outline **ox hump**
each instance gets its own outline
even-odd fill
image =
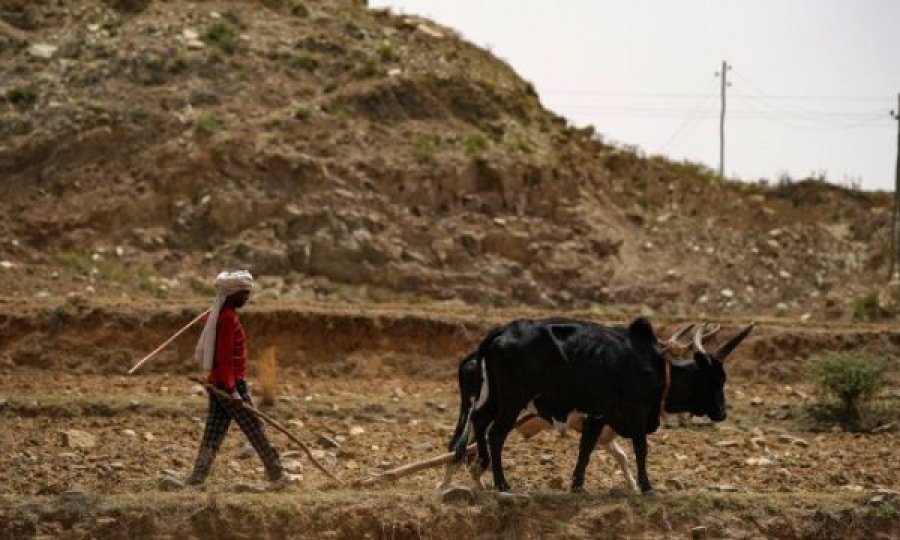
[[[634,320],[629,326],[628,331],[629,339],[632,343],[641,345],[645,347],[651,347],[655,345],[657,340],[654,330],[649,320],[643,317],[641,317]]]

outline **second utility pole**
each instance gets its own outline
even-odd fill
[[[726,87],[728,86],[727,79],[727,71],[733,68],[729,65],[723,59],[721,72],[717,73],[721,78],[721,102],[720,125],[720,150],[719,173],[720,179],[724,179],[724,125],[726,106]]]
[[[898,212],[900,212],[900,94],[898,94],[898,107],[897,111],[891,111],[891,115],[898,123],[897,159],[895,173],[895,184],[893,206],[891,225],[891,238],[889,272],[888,278],[890,282],[896,281],[898,277],[895,271],[895,264],[897,257],[897,249],[898,237],[897,230]]]

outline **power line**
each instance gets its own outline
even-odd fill
[[[643,98],[668,97],[685,99],[701,97],[703,94],[679,92],[623,92],[580,90],[559,90],[545,89],[538,92],[543,95],[573,95]],[[888,96],[862,95],[797,95],[783,95],[767,94],[767,97],[775,99],[851,101],[885,101]],[[752,94],[732,94],[733,97],[757,97]]]
[[[712,85],[713,81],[711,78],[704,93],[699,95],[702,96],[697,101],[693,110],[676,129],[659,149],[657,153],[662,153],[677,139],[685,133],[691,132],[701,117],[701,113],[715,96],[706,92]],[[687,127],[690,123],[690,128]]]
[[[562,104],[561,107],[568,109],[577,109],[583,111],[587,111],[604,112],[608,111],[615,112],[638,112],[657,113],[688,114],[693,112],[697,108],[643,107],[638,107],[607,105]],[[821,112],[825,116],[850,117],[863,117],[867,118],[877,114],[881,114],[880,110],[865,110],[867,111],[849,112]],[[751,105],[750,106],[752,110],[736,110],[735,113],[748,113],[746,114],[761,112],[767,114],[783,114],[790,115],[794,113],[770,109],[771,110],[767,110]],[[701,100],[703,98],[716,97],[712,94],[701,95]]]

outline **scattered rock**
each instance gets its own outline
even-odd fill
[[[745,460],[745,464],[751,466],[770,466],[774,464],[772,460],[766,457],[752,457]]]
[[[791,411],[789,405],[782,405],[775,408],[771,409],[766,412],[766,416],[778,420],[785,420],[791,416]]]
[[[185,487],[185,483],[180,479],[173,475],[167,474],[164,473],[159,479],[157,483],[159,489],[163,491],[175,491],[183,489]]]
[[[235,493],[262,493],[266,491],[264,487],[254,484],[243,482],[241,482],[234,485],[231,491]]]
[[[716,443],[717,448],[718,447],[735,447],[740,445],[740,442],[737,440],[723,440]]]
[[[238,459],[247,459],[255,455],[256,452],[252,445],[246,442],[241,448],[234,456]]]
[[[317,444],[325,448],[339,448],[340,444],[332,437],[324,434],[319,434],[317,440]]]
[[[94,448],[97,443],[96,437],[93,435],[87,432],[75,429],[61,431],[60,433],[62,437],[62,443],[65,447],[77,449],[87,449]]]
[[[753,406],[760,406],[764,404],[763,400],[759,397],[755,397],[751,399],[750,404]]]
[[[29,49],[29,54],[37,58],[46,59],[51,59],[57,51],[58,47],[50,44],[44,43],[34,43]]]
[[[425,405],[434,409],[441,413],[446,412],[447,408],[445,404],[431,401],[427,401],[426,400]]]
[[[350,436],[357,436],[361,435],[365,433],[365,429],[363,427],[359,426],[352,426],[349,431]]]
[[[134,430],[125,428],[121,432],[121,434],[128,437],[135,437],[138,435],[137,434]]]
[[[880,433],[893,430],[895,426],[895,423],[891,422],[892,423],[883,424],[871,430],[872,433]]]
[[[706,526],[698,526],[691,528],[690,532],[692,540],[701,540],[706,538],[707,530]]]
[[[427,452],[433,449],[433,445],[430,441],[426,441],[419,443],[410,445],[410,449],[415,451],[422,452]]]
[[[721,492],[737,492],[739,491],[737,487],[733,485],[729,484],[717,484],[710,487],[711,490]]]
[[[473,490],[467,487],[459,486],[453,486],[441,492],[441,501],[450,504],[458,503],[473,504],[476,502],[476,496]]]

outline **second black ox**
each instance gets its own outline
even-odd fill
[[[492,467],[495,490],[509,491],[502,467],[502,449],[507,436],[523,408],[538,396],[558,409],[554,417],[577,411],[598,419],[582,432],[580,448],[593,448],[602,427],[608,425],[620,436],[631,439],[636,457],[639,487],[645,493],[653,490],[646,470],[647,436],[658,428],[661,404],[668,413],[688,412],[719,422],[726,418],[724,388],[726,377],[722,360],[751,332],[753,325],[747,326],[711,355],[703,349],[699,331],[695,338],[695,350],[691,362],[671,364],[665,344],[659,341],[650,322],[640,317],[626,327],[607,327],[588,322],[576,324],[556,324],[533,320],[518,320],[487,336],[480,345],[477,354],[483,361],[487,385],[487,396],[482,396],[471,417],[481,468]],[[586,463],[579,463],[582,473]]]

